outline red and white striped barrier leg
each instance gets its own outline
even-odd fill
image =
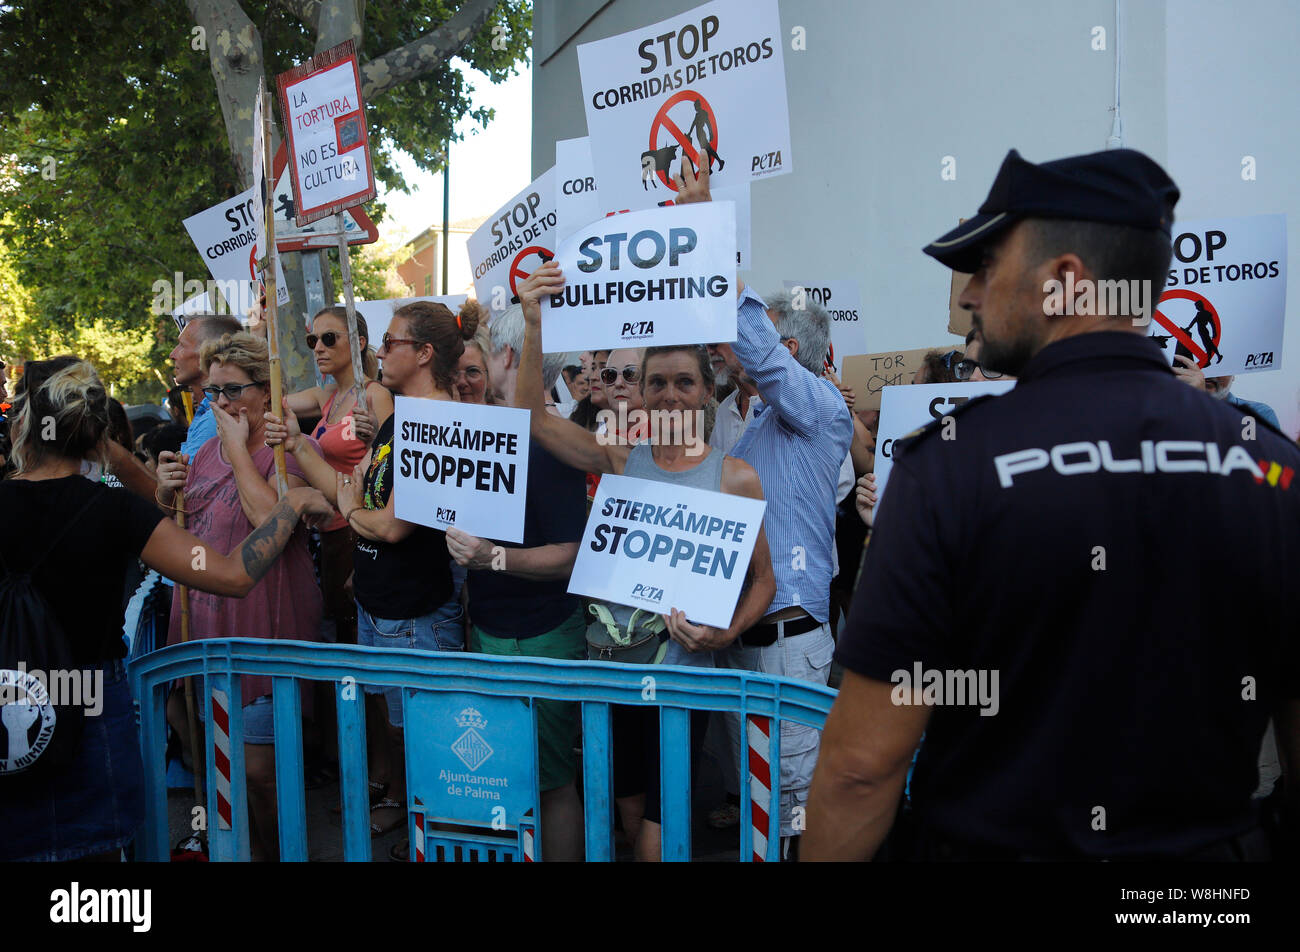
[[[413,814],[415,828],[414,851],[414,856],[415,862],[421,863],[425,862],[425,829],[424,814],[420,813]]]
[[[232,830],[231,779],[231,750],[229,734],[229,701],[226,693],[215,689],[211,692],[212,704],[212,742],[214,747],[215,787],[217,798],[218,828],[222,830]]]
[[[746,722],[751,810],[752,840],[752,859],[756,862],[765,862],[768,844],[769,818],[768,810],[771,792],[770,739],[770,717],[749,715]]]

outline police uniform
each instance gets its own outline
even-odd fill
[[[1177,380],[1153,341],[1126,331],[1088,332],[1049,344],[1027,362],[1012,392],[971,401],[953,413],[955,434],[936,424],[898,445],[837,661],[876,681],[936,687],[935,702],[911,779],[912,856],[932,859],[1257,858],[1260,836],[1251,803],[1264,727],[1281,700],[1300,696],[1295,577],[1300,565],[1300,450],[1279,431]]]

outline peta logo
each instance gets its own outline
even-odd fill
[[[642,584],[636,584],[632,590],[631,597],[636,598],[640,598],[644,600],[658,602],[663,599],[663,589]]]
[[[782,162],[780,150],[774,152],[770,152],[765,155],[752,156],[751,172],[762,171],[774,171],[782,167]]]
[[[1245,367],[1250,368],[1257,368],[1271,366],[1274,364],[1274,352],[1261,352],[1260,354],[1247,355]]]
[[[654,321],[640,321],[638,322],[623,322],[621,330],[621,336],[624,340],[645,338],[654,334]]]
[[[1233,445],[1224,453],[1217,444],[1194,441],[1162,441],[1142,440],[1139,458],[1117,459],[1108,441],[1089,442],[1085,441],[1060,444],[1049,449],[1030,448],[994,457],[994,464],[1001,488],[1010,488],[1016,476],[1050,467],[1063,476],[1093,473],[1103,470],[1110,473],[1199,473],[1226,476],[1238,469],[1248,472],[1258,482],[1262,481],[1259,464],[1241,446]]]
[[[437,508],[436,519],[439,521],[454,525],[456,518],[456,511],[453,509]]]

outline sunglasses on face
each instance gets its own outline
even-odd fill
[[[314,350],[318,341],[322,342],[328,348],[333,348],[343,335],[336,332],[326,332],[320,335],[307,334],[305,338],[309,348]]]
[[[971,359],[964,359],[957,362],[954,369],[955,375],[959,381],[970,381],[976,369],[980,370],[985,377],[991,380],[1001,378],[1003,374],[983,367],[978,361]]]
[[[415,348],[421,347],[421,342],[411,339],[404,339],[392,337],[388,332],[385,332],[382,338],[382,346],[388,349],[397,344],[408,344]]]
[[[635,383],[639,379],[640,373],[640,368],[634,365],[629,365],[622,368],[621,372],[623,379],[629,383]],[[618,379],[620,372],[618,369],[608,367],[600,371],[600,378],[603,383],[607,385],[613,385]]]
[[[229,384],[223,387],[211,386],[203,388],[203,393],[212,401],[217,401],[223,393],[232,402],[238,400],[244,390],[248,389],[249,387],[260,386],[257,382],[243,385]]]

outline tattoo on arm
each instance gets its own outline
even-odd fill
[[[263,577],[287,544],[299,519],[298,513],[288,500],[280,500],[263,523],[252,531],[241,545],[239,551],[245,573],[256,583]]]

